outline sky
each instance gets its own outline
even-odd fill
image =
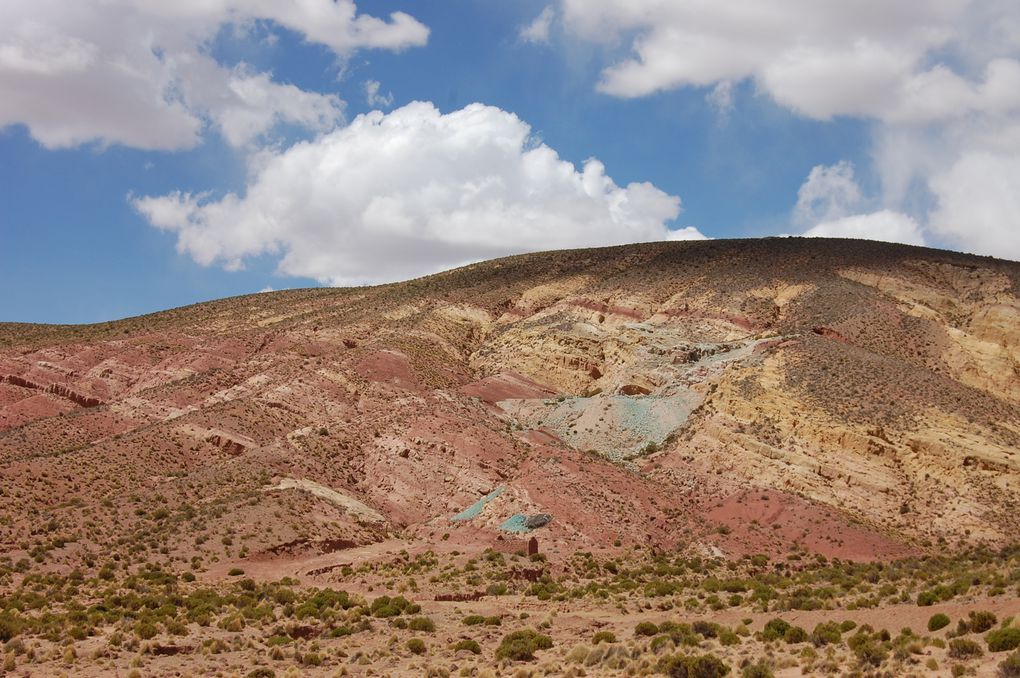
[[[114,319],[232,295],[308,286],[373,284],[413,278],[479,260],[522,252],[664,240],[795,235],[872,238],[1020,260],[1020,4],[1013,0],[555,0],[444,0],[440,2],[324,0],[3,0],[0,14],[0,321],[79,323]]]

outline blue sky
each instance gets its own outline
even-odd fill
[[[678,237],[741,237],[798,233],[880,238],[1020,258],[1014,211],[1020,190],[1018,102],[1009,85],[1020,84],[1017,31],[996,32],[989,24],[1020,26],[1011,3],[939,0],[906,16],[866,1],[850,24],[834,4],[781,0],[771,15],[748,1],[720,3],[717,17],[665,0],[360,2],[321,0],[329,21],[278,2],[272,12],[240,0],[219,0],[194,16],[159,15],[130,0],[104,7],[82,2],[80,17],[62,18],[60,4],[17,1],[0,12],[0,115],[0,321],[95,322],[268,288],[369,283],[411,277],[489,256],[565,246],[586,246]],[[124,26],[151,28],[152,41],[133,45]],[[343,10],[379,21],[359,26]],[[124,73],[123,62],[141,62],[140,74]],[[377,98],[369,104],[365,83],[378,83]],[[748,20],[762,29],[747,39]]]

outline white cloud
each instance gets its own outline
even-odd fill
[[[699,240],[706,240],[709,238],[694,227],[685,227],[678,229],[670,230],[665,240],[674,241]]]
[[[855,178],[853,165],[845,160],[830,166],[816,165],[798,191],[798,199],[794,211],[794,222],[800,225],[811,225],[840,218],[852,213],[860,208],[862,203],[862,194]]]
[[[966,153],[947,170],[934,177],[931,183],[937,197],[937,206],[930,218],[929,227],[933,231],[958,247],[972,252],[1020,260],[1020,157],[993,154],[988,152]]]
[[[554,10],[552,6],[547,6],[541,11],[539,15],[528,24],[522,27],[519,32],[519,38],[523,41],[529,43],[549,43],[551,26],[555,15]]]
[[[851,116],[872,121],[874,169],[881,183],[881,194],[863,199],[849,167],[827,168],[828,174],[813,175],[801,190],[793,218],[799,226],[867,232],[884,225],[894,229],[895,239],[915,243],[921,236],[971,251],[1017,257],[1019,245],[1015,219],[1019,180],[1015,162],[1020,153],[1020,4],[1013,0],[932,0],[833,2],[814,0],[734,0],[712,3],[699,0],[560,0],[564,28],[581,39],[602,44],[612,56],[621,43],[627,51],[602,72],[599,89],[617,97],[638,97],[681,87],[713,88],[706,99],[721,110],[732,106],[731,84],[750,80],[758,91],[799,116],[820,120]],[[904,221],[909,211],[914,223]]]
[[[1020,64],[1013,58],[989,59],[982,74],[969,80],[940,61],[937,55],[962,47],[969,14],[975,6],[995,4],[992,0],[929,0],[895,3],[876,0],[842,3],[807,0],[734,0],[724,3],[706,3],[700,0],[562,0],[565,26],[588,40],[611,43],[633,32],[632,53],[604,70],[599,88],[612,95],[631,98],[682,86],[710,86],[720,82],[750,79],[781,104],[807,117],[826,119],[839,115],[868,116],[890,121],[917,122],[955,118],[972,111],[1013,110],[1020,106]],[[1016,16],[1016,10],[1001,2],[1001,12]]]
[[[925,239],[919,225],[915,219],[907,215],[889,210],[882,210],[871,213],[848,216],[819,224],[807,230],[803,235],[809,237],[855,238],[918,245],[925,245]]]
[[[855,177],[854,166],[845,160],[829,166],[820,165],[814,167],[798,192],[798,200],[793,212],[793,223],[807,230],[802,234],[809,237],[836,237],[866,239],[920,245],[925,244],[925,237],[917,220],[903,213],[887,209],[869,212],[867,208],[870,201],[865,198]]]
[[[349,126],[281,151],[263,154],[243,197],[232,194],[215,201],[204,195],[174,194],[133,199],[133,204],[154,226],[177,234],[179,250],[201,263],[240,268],[246,258],[267,253],[281,256],[279,271],[286,275],[309,277],[328,284],[358,284],[402,279],[514,252],[698,237],[697,229],[669,230],[667,224],[679,215],[681,201],[646,182],[617,186],[597,159],[588,159],[580,170],[531,137],[530,127],[511,113],[478,103],[444,115],[429,103],[415,102],[386,114],[376,111],[356,117]]]
[[[367,104],[372,107],[385,108],[391,107],[393,103],[393,97],[392,93],[380,94],[381,83],[374,80],[367,80],[364,84],[366,99]]]
[[[342,119],[343,107],[337,96],[304,91],[294,86],[275,82],[270,74],[254,72],[244,64],[220,65],[209,54],[208,45],[224,26],[247,31],[259,20],[272,21],[343,57],[360,48],[402,49],[426,43],[429,30],[407,14],[394,13],[386,20],[358,13],[353,0],[306,0],[302,2],[278,2],[274,0],[205,0],[201,2],[157,2],[150,0],[109,0],[105,2],[62,2],[58,0],[5,0],[0,6],[0,127],[24,123],[33,137],[47,148],[70,147],[93,141],[151,149],[182,149],[198,144],[207,125],[214,125],[232,145],[242,145],[269,131],[277,122],[288,122],[323,132]]]
[[[713,89],[706,95],[706,99],[717,111],[722,118],[728,117],[734,107],[733,83],[728,80],[724,80],[717,83]]]

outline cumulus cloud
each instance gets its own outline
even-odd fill
[[[682,227],[684,228],[674,229],[669,231],[665,239],[671,241],[704,240],[709,239],[695,227]]]
[[[807,230],[802,234],[809,237],[833,237],[867,239],[918,245],[925,245],[925,238],[921,227],[915,218],[897,211],[887,209],[868,211],[870,201],[864,195],[856,179],[854,165],[845,160],[829,166],[821,165],[813,167],[798,193],[798,200],[793,212],[793,223]]]
[[[308,0],[304,2],[278,2],[274,0],[212,0],[184,3],[119,0],[68,3],[57,0],[6,0],[0,7],[0,125],[24,124],[35,139],[48,148],[70,147],[92,141],[151,149],[179,150],[198,144],[207,125],[216,127],[232,145],[242,145],[269,131],[278,121],[326,131],[342,119],[343,105],[335,95],[304,91],[294,86],[274,81],[269,73],[255,72],[244,64],[222,65],[210,56],[208,46],[220,30],[230,25],[239,31],[249,30],[259,21],[268,21],[296,32],[309,42],[325,46],[341,58],[362,47],[399,50],[426,43],[429,29],[407,14],[397,12],[384,19],[358,13],[353,0]]]
[[[919,225],[915,219],[907,215],[889,210],[881,210],[873,213],[852,215],[819,224],[807,230],[803,235],[810,237],[829,237],[865,239],[919,245],[925,245],[925,240]]]
[[[563,26],[578,38],[604,44],[611,56],[622,42],[626,52],[603,71],[597,88],[610,95],[629,98],[681,87],[710,88],[709,103],[732,107],[732,83],[752,81],[756,90],[799,116],[820,120],[852,116],[872,121],[874,169],[881,182],[881,195],[865,200],[845,192],[856,187],[850,166],[832,168],[805,183],[792,218],[796,225],[871,232],[871,224],[895,226],[896,239],[912,242],[921,235],[974,252],[1017,257],[1020,232],[1013,219],[1020,182],[1015,159],[1020,153],[1020,5],[1013,0],[922,0],[894,3],[877,0],[843,3],[812,0],[738,0],[711,4],[698,0],[560,0]],[[912,211],[913,224],[901,219],[891,225],[888,214]],[[825,199],[812,202],[810,192],[818,190]]]
[[[230,194],[216,201],[207,196],[177,193],[132,199],[135,207],[156,227],[177,234],[178,249],[201,263],[240,268],[246,258],[267,253],[280,256],[279,272],[336,285],[382,282],[427,274],[457,265],[516,252],[703,236],[695,228],[671,231],[667,225],[679,215],[681,201],[646,182],[617,186],[597,159],[589,159],[579,169],[533,138],[529,126],[511,113],[477,103],[444,115],[430,103],[415,102],[386,114],[377,110],[357,117],[348,126],[278,152],[265,152],[243,196]]]
[[[819,165],[814,167],[798,191],[798,199],[794,211],[795,222],[804,225],[833,220],[850,214],[861,206],[862,196],[860,188],[855,178],[853,165],[845,160],[830,166]]]
[[[551,28],[554,17],[554,10],[552,6],[547,6],[542,10],[538,16],[529,23],[521,28],[519,32],[519,36],[522,41],[529,43],[548,43],[549,41]]]
[[[930,229],[963,250],[1020,260],[1020,157],[993,154],[988,152],[967,153],[948,169],[933,178],[932,185],[937,197],[937,205],[930,219]]]

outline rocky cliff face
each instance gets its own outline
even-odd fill
[[[962,543],[1009,541],[1020,526],[1016,496],[1020,478],[1020,264],[864,241],[774,240],[659,244],[521,256],[490,262],[407,283],[354,290],[303,290],[241,297],[93,327],[0,325],[0,550],[15,560],[41,545],[53,567],[77,566],[100,553],[146,546],[156,558],[255,558],[300,553],[300,544],[365,544],[399,534],[413,541],[467,549],[501,546],[532,532],[552,556],[649,542],[666,549],[687,544],[711,554],[784,553],[794,546],[844,558],[889,557]],[[527,518],[541,514],[553,519],[530,531]]]

